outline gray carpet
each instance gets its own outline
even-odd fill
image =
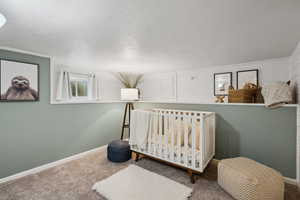
[[[99,151],[76,161],[72,161],[63,165],[52,168],[37,174],[28,176],[7,184],[0,185],[0,200],[105,200],[91,189],[93,184],[111,175],[124,168],[135,161],[130,161],[126,163],[117,164],[107,161],[106,156],[106,151]],[[209,166],[204,174],[199,177],[195,185],[191,184],[188,176],[185,171],[168,166],[148,159],[142,159],[136,164],[142,167],[149,170],[170,178],[183,184],[193,187],[193,193],[192,200],[232,200],[232,198],[221,189],[215,181],[217,176],[215,166]],[[294,186],[288,185],[286,187],[286,200],[293,200],[300,199],[300,193]]]

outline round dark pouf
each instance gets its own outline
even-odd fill
[[[131,157],[130,145],[129,145],[128,141],[117,140],[114,140],[108,145],[107,150],[107,157],[110,161],[115,162],[123,162],[128,161]]]

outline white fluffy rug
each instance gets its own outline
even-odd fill
[[[109,200],[184,200],[188,199],[191,195],[192,189],[186,186],[176,182],[172,180],[157,174],[144,169],[135,165],[130,165],[130,166],[120,171],[106,179],[94,184],[93,189]]]

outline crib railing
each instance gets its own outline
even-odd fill
[[[151,113],[147,143],[147,144],[140,146],[131,146],[132,150],[176,164],[196,171],[203,172],[208,163],[213,157],[215,153],[215,114],[211,112],[189,111],[161,109],[154,109]]]

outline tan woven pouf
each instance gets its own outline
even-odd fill
[[[275,170],[266,166],[249,159],[241,157],[230,159],[225,159],[219,162],[218,169],[218,184],[226,191],[233,196],[237,200],[284,200],[284,182],[283,178],[281,174]]]

